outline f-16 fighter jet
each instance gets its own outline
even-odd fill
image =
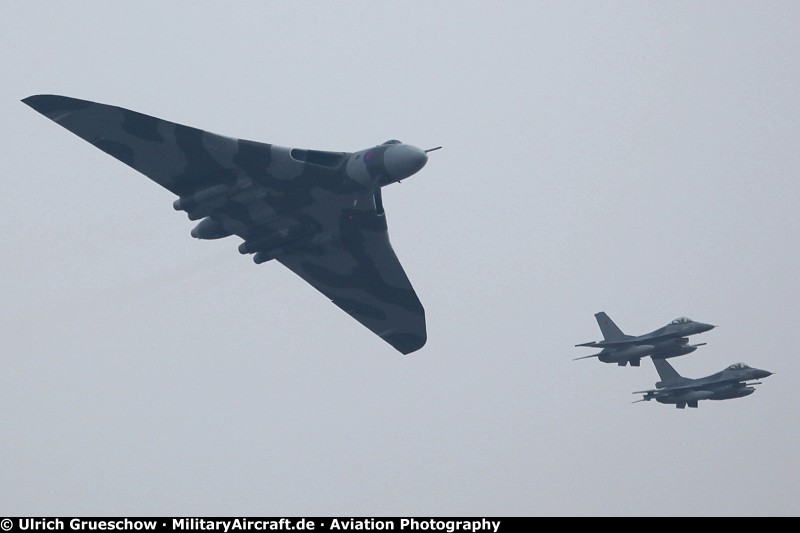
[[[663,359],[684,355],[692,352],[706,343],[689,345],[686,337],[711,330],[716,326],[692,321],[685,317],[678,318],[672,321],[667,325],[652,332],[639,336],[625,335],[608,316],[605,312],[594,314],[604,337],[603,341],[579,344],[575,347],[589,347],[602,348],[601,352],[592,355],[576,358],[575,360],[597,357],[601,361],[607,363],[615,363],[621,366],[640,366],[640,359],[648,356],[654,359]]]
[[[421,348],[426,342],[425,312],[390,244],[380,188],[415,174],[427,163],[428,151],[394,140],[352,153],[288,148],[218,135],[118,107],[61,96],[35,95],[22,100],[30,107],[179,196],[172,207],[188,214],[189,219],[200,221],[190,234],[197,239],[217,239],[235,235],[243,239],[238,252],[252,255],[256,264],[275,259],[315,287],[335,304],[405,355]]]
[[[697,408],[699,400],[723,400],[743,397],[752,394],[755,390],[754,386],[762,383],[756,381],[771,376],[771,372],[750,367],[742,363],[732,364],[722,371],[703,378],[691,379],[680,376],[666,360],[653,360],[661,380],[656,383],[656,389],[652,390],[634,392],[634,394],[644,394],[643,398],[633,403],[653,400],[665,404],[675,404],[677,408],[684,409],[687,405],[691,408]]]

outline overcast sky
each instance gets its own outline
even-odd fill
[[[800,4],[794,1],[578,2],[320,2],[299,2],[3,2],[0,7],[1,212],[5,221],[0,243],[0,515],[798,515],[800,487],[798,357],[800,235]],[[226,135],[295,147],[354,151],[394,138],[425,148],[443,145],[420,173],[383,191],[392,243],[427,312],[428,344],[404,357],[278,263],[256,264],[236,251],[240,238],[203,243],[189,237],[193,223],[171,208],[174,195],[19,102],[36,93],[59,94],[116,105]],[[632,405],[632,391],[652,388],[658,376],[648,359],[637,369],[571,359],[593,352],[572,345],[602,338],[592,315],[603,309],[628,334],[646,333],[681,315],[720,326],[696,339],[709,345],[672,362],[687,377],[701,377],[740,361],[775,372],[751,397],[680,410],[653,402]]]

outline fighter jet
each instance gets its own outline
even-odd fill
[[[173,209],[186,212],[190,220],[200,220],[190,234],[197,239],[217,239],[235,235],[244,239],[237,249],[242,254],[252,254],[256,265],[274,259],[304,279],[339,307],[403,354],[419,350],[427,340],[424,309],[390,244],[380,188],[411,176],[425,166],[429,152],[442,147],[425,150],[394,140],[351,153],[290,148],[223,136],[110,105],[55,95],[36,95],[23,99],[25,104],[177,195]]]
[[[724,370],[706,377],[697,379],[691,379],[680,376],[666,360],[654,359],[653,361],[661,380],[655,384],[656,389],[652,390],[634,392],[633,394],[644,394],[643,398],[632,403],[654,400],[664,404],[675,404],[678,409],[684,409],[687,405],[691,408],[697,408],[699,400],[723,400],[743,397],[752,394],[755,390],[754,386],[762,383],[758,381],[749,382],[747,381],[763,379],[772,375],[769,371],[753,368],[743,363],[737,363],[729,366]]]
[[[597,357],[601,361],[605,363],[615,363],[621,366],[629,365],[639,367],[641,358],[649,356],[654,359],[664,359],[683,355],[694,352],[697,348],[705,343],[690,345],[687,337],[711,330],[716,326],[692,321],[685,317],[678,318],[672,321],[667,325],[652,332],[639,336],[625,335],[608,316],[604,311],[594,314],[604,337],[604,341],[579,344],[575,347],[590,347],[603,348],[599,353],[574,359],[577,360]]]

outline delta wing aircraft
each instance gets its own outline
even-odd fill
[[[637,391],[632,394],[644,394],[643,398],[633,403],[654,400],[663,404],[675,404],[677,408],[684,409],[687,405],[691,408],[697,408],[699,400],[723,400],[743,397],[752,394],[755,390],[754,386],[762,383],[757,380],[771,376],[772,372],[750,367],[742,362],[728,366],[725,370],[699,379],[693,379],[682,377],[666,360],[652,359],[661,380],[656,383],[656,389],[644,391]]]
[[[601,352],[592,355],[580,357],[574,360],[586,359],[596,357],[604,363],[615,363],[621,366],[640,366],[640,359],[648,356],[654,359],[663,359],[684,355],[692,352],[706,343],[690,345],[687,337],[714,329],[715,326],[697,322],[685,317],[677,318],[665,326],[644,335],[634,336],[624,334],[605,312],[598,312],[595,317],[604,337],[603,341],[579,344],[575,347],[589,347],[602,348]]]
[[[197,239],[217,239],[235,235],[243,239],[238,252],[252,255],[256,264],[274,259],[304,279],[339,307],[404,355],[422,348],[427,339],[424,309],[390,244],[380,188],[415,174],[427,163],[428,153],[441,147],[425,150],[394,140],[352,153],[291,148],[222,136],[118,107],[56,95],[35,95],[22,100],[30,107],[179,196],[172,207],[188,214],[189,219],[200,221],[190,234]]]

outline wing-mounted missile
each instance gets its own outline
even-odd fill
[[[589,342],[580,344],[576,344],[575,347],[597,347],[599,346],[597,342],[593,341]]]
[[[632,403],[639,403],[639,402],[655,400],[663,403],[666,396],[664,392],[657,390],[644,390],[642,391],[636,391],[632,394],[643,394],[643,397],[640,399]]]
[[[221,221],[210,217],[204,219],[192,229],[191,234],[194,238],[206,240],[211,240],[223,238],[232,235],[232,232],[226,229],[225,228]]]
[[[644,396],[640,399],[633,402],[631,403],[638,403],[648,401],[650,401],[656,398],[656,392],[654,391],[648,391],[644,392]],[[641,392],[636,392],[633,394],[640,394],[644,391],[640,391]]]
[[[683,409],[687,404],[691,407],[697,407],[697,402],[701,400],[706,400],[716,396],[715,392],[704,390],[697,390],[689,391],[679,394],[652,390],[650,391],[641,391],[633,393],[635,394],[643,394],[643,397],[633,403],[655,400],[660,403],[665,404],[674,404],[679,408]]]
[[[588,359],[596,357],[601,361],[605,363],[615,363],[621,366],[626,366],[629,364],[632,366],[640,366],[640,362],[641,358],[651,356],[655,351],[655,346],[651,345],[637,345],[616,350],[606,349],[596,354],[576,358],[572,360]]]

